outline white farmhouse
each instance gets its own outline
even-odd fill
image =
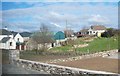
[[[12,34],[15,36],[13,37],[16,42],[16,49],[21,50],[26,50],[26,42],[28,41],[31,34],[32,33],[26,32],[24,32],[20,33],[12,31]]]
[[[88,30],[88,34],[91,35],[95,35],[100,34],[106,31],[106,27],[101,25],[97,25],[95,26],[90,26],[92,27]]]
[[[24,40],[22,36],[21,37],[20,33],[16,32],[12,32],[13,36],[14,35],[13,39],[15,40],[16,44],[16,49],[20,50],[24,50],[25,49]]]

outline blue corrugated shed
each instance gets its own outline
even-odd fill
[[[65,35],[62,31],[58,31],[54,36],[55,41],[56,40],[60,40],[65,39]]]

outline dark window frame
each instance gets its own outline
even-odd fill
[[[10,46],[12,46],[12,42],[10,42]]]

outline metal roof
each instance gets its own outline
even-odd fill
[[[0,29],[0,35],[11,35],[13,34],[9,31],[4,29]]]
[[[33,33],[25,32],[23,32],[19,34],[23,37],[31,37],[29,36]]]
[[[11,37],[4,37],[0,42],[2,43],[6,43],[10,38]]]
[[[57,32],[54,36],[55,40],[58,40],[65,39],[65,34],[61,31]]]

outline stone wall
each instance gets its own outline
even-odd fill
[[[96,71],[83,69],[68,67],[62,66],[51,64],[44,63],[32,61],[21,59],[17,59],[19,60],[14,60],[14,64],[15,64],[26,69],[30,69],[34,70],[47,72],[49,74],[66,74],[73,75],[77,74],[81,75],[88,74],[112,74],[116,75],[113,73],[100,71]]]
[[[14,59],[19,59],[20,52],[18,51],[20,50],[9,50],[9,58],[10,62],[13,62]]]
[[[97,57],[102,56],[100,57],[105,57],[113,55],[119,51],[116,49],[114,50],[107,51],[94,53],[92,54],[88,54],[80,56],[73,57],[62,59],[58,59],[46,61],[45,63],[55,63],[62,62],[71,61],[83,59]]]

